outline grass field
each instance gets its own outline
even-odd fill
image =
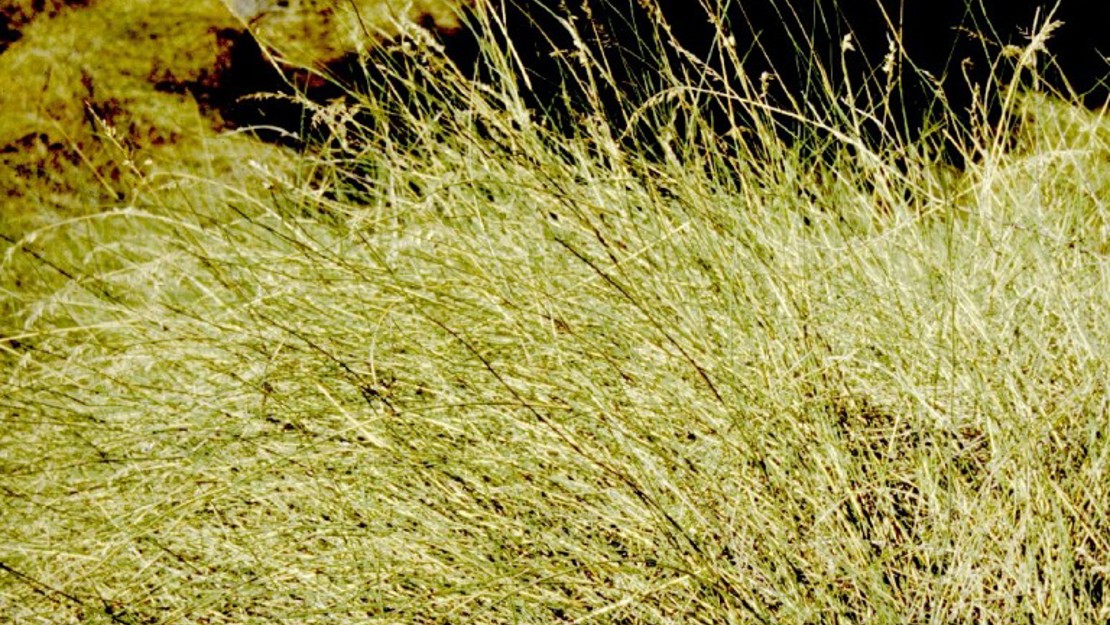
[[[1110,135],[1101,117],[1037,96],[1014,109],[1028,118],[1015,151],[989,151],[958,174],[930,161],[862,157],[849,150],[816,165],[786,148],[758,162],[724,154],[702,140],[675,138],[668,158],[648,159],[610,139],[603,122],[575,137],[553,136],[461,85],[473,109],[415,116],[425,140],[401,147],[373,135],[333,143],[233,184],[195,173],[138,173],[129,200],[110,210],[60,221],[5,243],[0,265],[0,621],[15,623],[1109,623],[1110,590]]]

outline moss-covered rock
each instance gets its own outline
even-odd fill
[[[0,0],[0,109],[6,112],[0,120],[0,232],[17,232],[30,225],[114,206],[135,195],[153,171],[203,169],[206,175],[219,176],[224,169],[242,168],[248,152],[255,161],[279,148],[256,141],[247,133],[231,133],[226,114],[243,95],[280,85],[282,72],[300,71],[306,76],[345,56],[357,55],[396,33],[407,20],[446,31],[459,27],[457,0],[386,0],[330,1],[289,0]],[[238,170],[231,179],[242,180]]]
[[[358,0],[342,2],[330,0],[227,0],[228,7],[250,25],[251,32],[266,46],[292,66],[322,67],[346,55],[364,51],[378,42],[396,36],[404,23],[416,22],[441,30],[450,31],[461,27],[458,6],[470,0]]]
[[[91,0],[0,0],[0,52],[4,51],[11,43],[18,40],[22,35],[22,30],[34,19],[40,17],[50,17],[56,15],[68,7],[82,7],[88,5]]]
[[[0,145],[0,230],[10,233],[41,222],[113,206],[130,197],[144,178],[154,170],[180,170],[202,165],[218,176],[220,160],[232,163],[244,160],[237,156],[221,158],[225,153],[268,153],[274,149],[244,137],[218,137],[222,121],[195,98],[198,86],[211,85],[226,53],[220,34],[245,27],[220,0],[195,0],[183,3],[172,0],[99,0],[80,7],[76,2],[35,13],[20,3],[7,4],[8,14],[18,16],[19,36],[0,56]]]

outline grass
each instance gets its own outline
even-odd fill
[[[906,167],[845,157],[816,166],[785,148],[767,162],[730,161],[707,143],[675,141],[675,158],[648,160],[598,134],[554,138],[461,87],[484,131],[469,133],[467,116],[415,115],[426,139],[404,148],[379,140],[372,128],[346,127],[365,136],[275,168],[258,164],[255,178],[234,186],[195,175],[140,173],[129,200],[112,210],[44,226],[5,244],[0,449],[0,613],[16,623],[679,623],[1104,623],[1110,621],[1108,318],[1107,136],[1103,120],[1046,99],[1028,97],[1022,148],[979,160],[958,176],[925,161]]]

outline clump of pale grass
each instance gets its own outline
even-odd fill
[[[1102,622],[1108,615],[1107,371],[1105,141],[1096,121],[1066,122],[1072,110],[1035,109],[1062,128],[1038,121],[1029,150],[975,167],[957,181],[932,164],[861,160],[855,148],[816,166],[784,146],[762,166],[690,137],[663,159],[644,160],[603,132],[561,139],[494,105],[487,91],[463,91],[470,109],[409,117],[418,141],[403,148],[374,127],[343,124],[329,150],[265,175],[264,186],[221,187],[183,178],[140,195],[132,207],[42,231],[8,246],[4,260],[4,421],[0,433],[0,605],[15,621],[151,623],[388,622]]]

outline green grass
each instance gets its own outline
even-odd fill
[[[1015,623],[1104,623],[1110,620],[1110,394],[1107,134],[1099,118],[1033,97],[1021,150],[980,160],[959,176],[925,161],[905,167],[845,157],[817,166],[786,150],[767,163],[729,162],[709,144],[676,142],[678,158],[650,161],[597,135],[558,139],[490,107],[462,87],[487,122],[484,133],[466,132],[468,121],[418,115],[429,140],[405,150],[370,137],[299,159],[234,186],[193,176],[141,175],[129,202],[120,209],[65,221],[4,244],[0,450],[0,614],[14,623]]]

